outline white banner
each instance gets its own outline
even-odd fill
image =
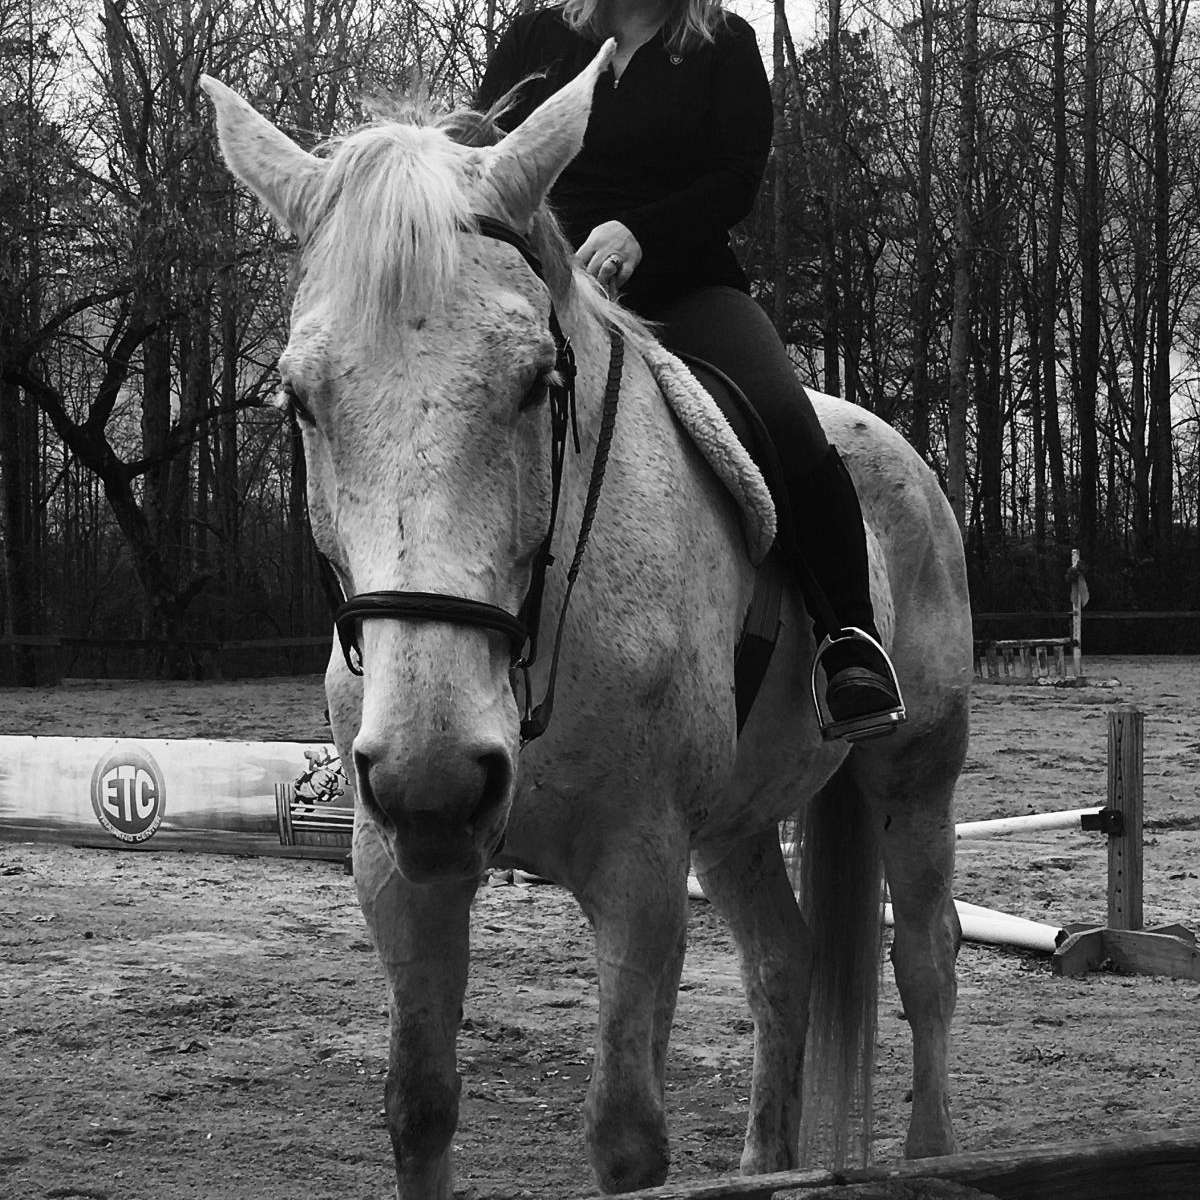
[[[297,856],[342,857],[348,848],[353,805],[333,745],[316,743],[0,736],[0,837],[9,840],[68,840],[78,844],[292,854]]]

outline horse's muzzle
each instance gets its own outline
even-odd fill
[[[510,754],[504,747],[455,747],[444,743],[427,748],[422,754],[398,755],[361,733],[355,741],[353,758],[359,802],[380,830],[401,873],[414,884],[467,878],[479,875],[502,838],[512,798],[515,767]]]

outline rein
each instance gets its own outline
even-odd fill
[[[577,455],[580,451],[575,404],[576,363],[569,338],[564,334],[552,302],[548,325],[556,348],[555,381],[550,387],[552,493],[548,529],[534,556],[530,585],[518,615],[486,602],[440,593],[380,590],[357,594],[334,604],[334,622],[348,668],[354,675],[363,675],[362,651],[357,639],[358,624],[365,619],[430,620],[491,630],[507,637],[511,646],[510,677],[515,695],[520,674],[524,692],[520,730],[521,748],[545,732],[552,716],[560,651],[570,597],[584,557],[605,474],[617,411],[624,352],[623,337],[614,326],[610,331],[610,359],[602,416],[585,505],[557,624],[546,691],[541,703],[533,705],[530,669],[536,660],[546,575],[554,560],[552,548],[557,523],[568,429]],[[539,280],[546,282],[543,266],[526,238],[509,226],[488,216],[476,215],[474,231],[517,249]],[[324,575],[334,575],[332,568],[318,550]]]

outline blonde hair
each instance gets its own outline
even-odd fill
[[[668,50],[674,53],[687,53],[713,41],[716,32],[724,22],[726,16],[721,0],[667,0],[667,14],[664,24],[664,41]],[[601,39],[611,35],[609,0],[565,0],[563,7],[563,20],[573,31]]]

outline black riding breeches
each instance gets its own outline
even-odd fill
[[[868,558],[862,514],[854,482],[836,450],[832,448],[780,339],[765,312],[750,296],[726,286],[701,289],[644,315],[660,324],[660,338],[670,350],[708,361],[740,386],[772,437],[781,466],[789,519],[781,522],[782,551],[804,568],[799,577],[819,639],[845,626],[858,627],[878,639],[870,596]],[[863,651],[861,645],[846,643],[827,661],[827,671],[854,664],[866,652],[868,665],[874,652]]]
[[[742,390],[770,432],[790,488],[812,475],[829,451],[829,443],[780,338],[764,310],[749,296],[733,288],[720,286],[698,290],[644,314],[659,325],[660,339],[671,351],[705,360],[731,378]]]

